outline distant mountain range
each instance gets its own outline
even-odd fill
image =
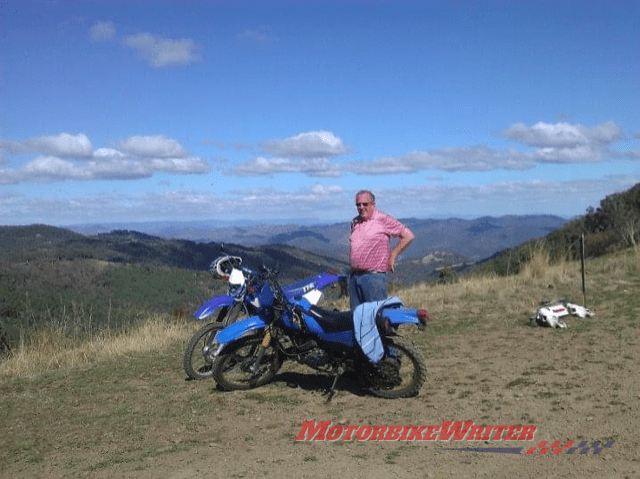
[[[489,257],[498,252],[536,238],[543,237],[564,225],[568,220],[554,215],[526,215],[520,216],[483,217],[474,219],[420,219],[410,218],[401,220],[414,232],[416,239],[403,256],[403,260],[413,260],[446,255],[469,262],[475,262]],[[348,222],[311,226],[272,224],[258,224],[243,226],[219,226],[219,221],[197,222],[95,224],[70,226],[66,228],[79,233],[93,235],[118,230],[132,230],[167,239],[179,239],[205,243],[213,242],[238,244],[247,247],[261,247],[278,244],[291,246],[347,263],[349,247],[348,236],[350,226]]]
[[[210,262],[221,253],[223,243],[226,253],[240,255],[253,270],[263,264],[278,268],[283,279],[291,280],[329,270],[348,272],[349,223],[311,226],[291,225],[268,225],[205,227],[201,223],[143,223],[86,225],[63,228],[42,225],[20,226],[0,226],[0,258],[27,261],[41,257],[58,259],[94,258],[119,263],[136,263],[159,264],[187,269],[206,270]],[[546,235],[562,226],[568,220],[555,216],[505,216],[501,217],[485,217],[472,220],[456,219],[435,220],[409,219],[401,220],[414,232],[416,239],[400,260],[392,280],[401,285],[429,282],[438,277],[442,268],[449,268],[459,272],[471,268],[475,264],[504,250]]]

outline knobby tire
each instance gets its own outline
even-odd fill
[[[183,360],[183,365],[185,372],[190,379],[198,380],[212,377],[211,363],[203,357],[203,347],[212,340],[217,331],[224,327],[223,323],[215,322],[207,324],[193,335],[187,345]]]
[[[382,387],[375,385],[375,381],[368,389],[371,394],[381,398],[392,399],[413,397],[417,395],[426,379],[426,368],[425,361],[422,354],[414,344],[408,339],[398,336],[387,336],[382,339],[386,349],[396,353],[400,362],[400,375],[401,383],[393,387]]]
[[[258,349],[264,338],[261,334],[240,339],[229,345],[213,362],[212,367],[213,377],[220,388],[224,390],[245,390],[259,387],[268,383],[273,379],[282,364],[282,359],[277,351],[271,347],[267,348],[260,364],[258,373],[255,374],[249,370],[254,365]]]
[[[188,342],[183,359],[183,365],[185,372],[190,379],[197,380],[206,379],[212,377],[211,364],[203,356],[202,351],[204,347],[213,337],[218,330],[237,321],[245,316],[242,303],[238,302],[232,305],[221,308],[214,322],[208,324],[196,332]]]

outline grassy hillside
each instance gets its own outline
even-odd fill
[[[212,294],[212,284],[207,273],[184,270],[176,268],[130,264],[117,264],[95,259],[57,260],[38,259],[25,262],[11,262],[0,259],[0,330],[3,334],[3,350],[12,349],[41,330],[54,331],[72,341],[81,341],[85,338],[94,336],[106,330],[117,332],[124,331],[141,322],[151,313],[183,316]],[[223,285],[219,285],[218,291],[223,291]]]
[[[220,243],[199,243],[183,240],[168,240],[133,231],[119,230],[87,237],[64,229],[40,225],[22,227],[0,227],[0,356],[41,329],[57,331],[76,342],[104,330],[124,331],[136,324],[148,313],[187,316],[205,299],[224,290],[224,285],[212,283],[206,271],[211,260],[221,253]],[[630,246],[635,249],[640,222],[640,184],[628,191],[605,198],[598,209],[591,208],[584,217],[576,219],[539,240],[533,240],[501,252],[477,268],[463,257],[440,252],[421,258],[407,260],[400,264],[393,278],[393,289],[432,281],[453,282],[471,270],[478,277],[494,274],[505,275],[518,273],[536,256],[546,256],[551,263],[579,259],[583,234],[586,257],[591,258]],[[256,269],[263,263],[281,269],[281,281],[285,283],[327,270],[345,271],[348,266],[342,262],[290,246],[276,244],[255,248],[227,244],[225,248],[229,253],[241,255],[249,267]],[[463,222],[464,234],[487,240],[490,234],[531,237],[531,232],[519,232],[517,225],[522,221],[531,228],[531,219],[505,218],[480,218],[471,224]],[[437,224],[448,230],[455,221],[445,222],[422,222],[424,227]],[[537,229],[548,223],[553,217],[540,217]],[[320,234],[308,234],[305,241]],[[432,231],[431,236],[445,233]]]
[[[477,270],[480,274],[495,273],[502,275],[517,273],[540,248],[544,249],[552,262],[580,259],[583,249],[585,258],[594,258],[627,248],[637,249],[637,244],[640,237],[640,183],[629,189],[629,190],[611,195],[603,199],[598,208],[589,207],[585,215],[573,220],[542,238],[524,242],[513,248],[509,248],[484,261]]]
[[[95,236],[84,236],[64,229],[41,225],[19,227],[0,227],[0,356],[41,330],[54,330],[73,341],[93,336],[102,331],[122,331],[140,323],[147,314],[170,314],[183,317],[190,314],[207,298],[225,291],[226,285],[212,280],[208,272],[209,263],[223,252],[219,243],[204,244],[180,240],[167,240],[133,231],[116,231]],[[293,247],[275,245],[262,248],[247,248],[237,245],[225,245],[227,253],[242,255],[246,265],[255,270],[264,264],[280,268],[284,284],[324,271],[345,269],[346,265]]]
[[[542,300],[568,296],[580,303],[580,263],[569,260],[550,266],[546,255],[537,256],[516,275],[505,277],[462,278],[455,284],[422,285],[398,291],[408,306],[428,307],[432,319],[425,333],[406,332],[427,358],[428,380],[419,397],[400,401],[384,401],[359,394],[346,379],[332,403],[325,404],[321,392],[329,383],[305,368],[304,373],[281,373],[272,384],[253,391],[220,393],[210,381],[185,382],[180,362],[185,342],[199,325],[166,314],[146,313],[135,327],[116,333],[99,333],[72,345],[47,336],[21,347],[0,363],[0,475],[10,477],[284,477],[338,476],[350,469],[354,478],[381,474],[417,478],[424,473],[469,477],[479,470],[492,476],[519,475],[524,469],[533,477],[569,476],[587,477],[615,470],[618,477],[634,477],[639,459],[637,434],[629,426],[639,391],[638,365],[640,261],[632,248],[587,261],[587,304],[597,315],[591,320],[569,319],[566,331],[530,327],[528,317]],[[473,420],[478,424],[535,424],[538,428],[534,442],[515,446],[535,447],[542,440],[615,441],[615,445],[598,456],[519,456],[445,451],[442,447],[510,446],[515,444],[396,442],[297,443],[294,439],[303,420],[331,420],[341,424],[439,424],[445,420]]]

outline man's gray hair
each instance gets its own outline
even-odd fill
[[[373,203],[375,203],[375,196],[371,191],[367,190],[361,190],[356,194],[356,198],[361,194],[368,194],[370,197]]]

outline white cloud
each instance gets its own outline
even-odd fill
[[[89,33],[92,41],[103,41],[112,39],[116,35],[116,31],[113,21],[102,21],[98,22],[91,27]]]
[[[228,216],[231,210],[234,220],[238,217],[249,218],[289,218],[316,217],[320,220],[325,219],[331,219],[342,216],[346,210],[351,213],[348,209],[351,204],[349,193],[339,186],[325,186],[317,184],[294,191],[283,191],[270,188],[234,191],[228,194],[215,206],[217,214],[223,216]]]
[[[125,155],[121,152],[117,150],[109,148],[101,148],[96,150],[95,150],[93,154],[94,158],[99,159],[122,159]]]
[[[80,163],[53,157],[38,157],[24,165],[22,169],[9,174],[6,180],[0,183],[11,184],[35,181],[94,180],[131,180],[151,177],[155,173],[162,172],[176,174],[201,174],[210,171],[207,163],[198,158],[164,159],[141,159],[106,157]]]
[[[553,124],[540,122],[530,127],[522,123],[517,123],[503,131],[503,136],[534,148],[533,156],[537,162],[558,164],[599,162],[617,155],[608,150],[610,145],[622,139],[622,131],[612,122],[607,122],[591,127],[578,124],[559,123]]]
[[[157,193],[107,194],[51,199],[0,194],[0,214],[11,223],[44,222],[52,224],[117,221],[137,221],[214,218],[238,221],[244,219],[267,220],[273,218],[285,219],[316,218],[319,222],[348,221],[355,213],[352,200],[355,192],[341,187],[318,184],[291,192],[273,189],[237,190],[218,195],[208,191],[172,190]],[[396,188],[376,188],[377,203],[382,210],[399,218],[417,217],[422,218],[467,215],[471,216],[517,214],[551,214],[566,215],[583,214],[588,206],[598,206],[601,200],[612,193],[624,191],[640,181],[640,177],[605,177],[584,180],[566,181],[533,180],[527,181],[498,182],[482,185],[455,184],[451,185],[407,185]]]
[[[498,150],[483,145],[412,152],[397,156],[379,158],[368,161],[349,162],[341,165],[344,171],[360,174],[382,175],[415,173],[419,171],[436,170],[454,172],[471,171],[484,172],[498,169],[515,170],[524,170],[532,168],[537,163],[557,163],[561,164],[598,162],[617,157],[634,157],[628,153],[624,155],[611,152],[608,147],[623,137],[620,130],[614,123],[608,122],[592,127],[564,123],[552,124],[538,123],[531,128],[519,123],[502,132],[506,137],[534,147],[532,151]]]
[[[264,151],[273,155],[288,158],[309,158],[309,159],[334,157],[350,153],[352,149],[344,145],[341,139],[331,132],[325,131],[313,131],[299,134],[299,135],[285,139],[271,140],[260,145]]]
[[[529,128],[524,123],[517,123],[502,132],[504,136],[527,145],[542,148],[573,148],[584,145],[608,145],[621,139],[621,130],[612,122],[608,122],[592,127],[588,127],[578,124],[559,123],[553,124],[539,122]]]
[[[130,180],[150,177],[159,172],[182,175],[207,173],[210,169],[209,164],[200,158],[187,156],[186,151],[176,140],[162,136],[133,136],[121,142],[118,149],[108,148],[99,148],[92,152],[89,148],[92,144],[85,135],[74,136],[66,134],[56,136],[36,138],[25,142],[7,142],[14,152],[21,153],[32,151],[58,154],[42,154],[24,164],[21,168],[12,170],[8,169],[0,170],[0,184],[16,184],[36,181],[93,180],[109,179],[116,180]]]
[[[14,170],[4,169],[0,169],[0,185],[12,185],[20,183],[20,175]]]
[[[331,186],[327,186],[319,184],[316,184],[311,188],[312,194],[322,196],[338,194],[343,192],[343,187],[335,185]]]
[[[49,156],[41,156],[27,163],[21,171],[24,178],[56,180],[63,180],[70,179],[83,180],[92,179],[86,166],[82,167],[80,163]]]
[[[452,172],[485,172],[499,169],[521,171],[533,168],[536,163],[554,163],[563,164],[600,162],[615,158],[634,158],[634,152],[619,153],[610,151],[609,146],[622,138],[622,132],[614,123],[609,122],[590,127],[560,123],[555,124],[537,123],[531,127],[518,123],[503,131],[503,136],[518,141],[531,149],[523,151],[513,149],[501,150],[482,145],[414,151],[399,155],[347,162],[330,162],[331,157],[348,154],[352,149],[344,145],[341,139],[332,133],[324,131],[306,132],[290,138],[266,142],[260,145],[264,152],[272,154],[273,158],[259,157],[241,164],[228,173],[249,176],[265,176],[280,173],[297,173],[318,177],[339,177],[346,173],[361,175],[387,175],[408,174],[432,170]]]
[[[210,169],[208,163],[201,159],[196,157],[190,157],[188,158],[172,158],[154,159],[148,164],[151,166],[150,173],[158,171],[167,172],[177,174],[200,174],[207,173]]]
[[[600,178],[565,181],[552,181],[547,178],[517,181],[506,181],[477,185],[464,184],[410,185],[400,188],[375,190],[378,206],[384,211],[397,217],[434,217],[466,215],[475,216],[491,215],[498,216],[509,214],[553,214],[567,216],[583,214],[588,206],[597,206],[604,197],[613,193],[627,190],[639,181],[640,177],[622,176],[613,176]]]
[[[0,152],[12,155],[18,154],[22,153],[26,149],[24,144],[16,141],[5,140],[0,139]]]
[[[220,218],[230,220],[246,218],[255,219],[316,217],[319,222],[338,217],[346,212],[346,216],[350,218],[351,192],[347,195],[340,186],[329,186],[315,185],[292,192],[286,192],[268,188],[244,191],[226,192],[220,195],[206,191],[180,190],[173,189],[160,192],[132,194],[128,195],[118,194],[89,195],[75,198],[41,200],[34,198],[18,201],[7,198],[4,202],[7,217],[18,216],[28,211],[35,212],[48,219],[49,224],[120,221],[124,218],[131,221]],[[0,196],[0,209],[4,205]],[[37,222],[36,218],[25,221]]]
[[[186,65],[200,61],[200,57],[196,52],[195,42],[190,39],[168,39],[147,33],[140,33],[140,34],[129,36],[125,38],[123,43],[127,46],[137,51],[145,61],[155,68]]]
[[[380,158],[365,162],[351,162],[344,165],[344,169],[359,174],[391,174],[412,173],[428,170],[436,170],[453,172],[466,171],[488,171],[501,168],[513,170],[523,170],[533,167],[530,155],[509,151],[505,152],[489,148],[483,145],[478,145],[473,147],[447,148],[436,150],[411,152],[400,156]]]
[[[186,153],[182,146],[176,140],[159,135],[155,136],[133,136],[119,143],[118,147],[122,152],[141,157],[176,158],[184,157]]]
[[[67,133],[63,133],[53,136],[46,136],[33,138],[22,144],[21,151],[34,151],[42,154],[64,158],[87,158],[92,156],[93,152],[93,146],[88,137],[84,134],[79,134],[75,135]]]
[[[614,153],[615,158],[634,159],[640,159],[640,149],[632,149],[625,152],[619,153]]]
[[[243,176],[270,176],[277,173],[301,173],[309,176],[328,177],[337,177],[342,175],[341,169],[332,166],[328,159],[324,158],[318,159],[265,158],[259,157],[251,161],[245,162],[229,172],[229,174]]]
[[[271,140],[260,144],[261,149],[266,153],[273,155],[272,159],[261,156],[241,164],[229,172],[228,174],[248,176],[268,176],[279,173],[301,173],[309,176],[322,177],[338,177],[342,175],[341,168],[330,162],[329,158],[352,152],[351,148],[343,144],[342,140],[331,132],[325,131],[313,131],[304,133],[285,139]]]
[[[603,160],[608,153],[605,148],[594,145],[579,145],[572,147],[556,148],[552,147],[538,148],[535,153],[536,161],[543,163],[554,163],[558,164],[599,162]]]
[[[592,127],[562,123],[552,124],[538,123],[529,127],[519,122],[503,132],[504,136],[529,146],[534,147],[532,151],[500,150],[490,148],[484,145],[412,152],[397,156],[380,158],[365,162],[351,162],[343,165],[344,170],[359,174],[393,174],[412,173],[428,170],[436,170],[453,172],[470,171],[489,171],[498,169],[515,170],[524,170],[532,168],[537,163],[586,163],[604,161],[608,158],[619,156],[612,153],[608,150],[609,145],[621,139],[622,135],[620,130],[614,123],[608,122]]]

